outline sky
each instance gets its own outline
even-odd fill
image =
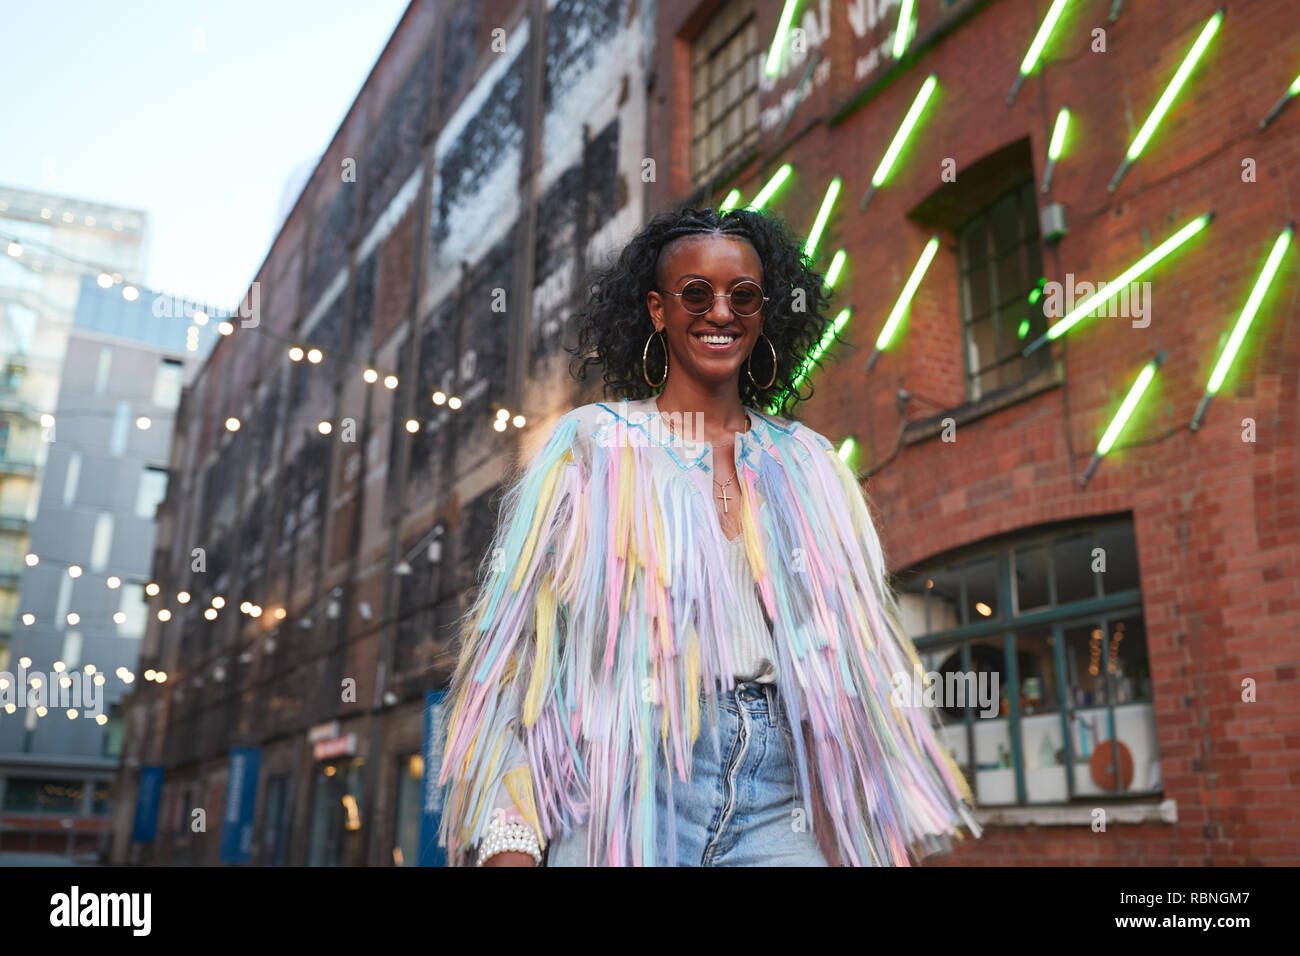
[[[0,105],[0,184],[143,209],[149,214],[148,287],[215,304],[236,303],[251,282],[300,187],[330,141],[407,6],[408,0],[129,0],[119,3],[85,0],[2,0],[5,93]]]

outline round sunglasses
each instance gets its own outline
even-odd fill
[[[736,315],[745,317],[755,315],[770,298],[763,295],[761,287],[752,281],[744,280],[736,284],[730,293],[717,293],[706,279],[691,279],[683,288],[681,292],[670,292],[662,289],[656,290],[664,294],[677,296],[684,309],[694,315],[704,314],[712,310],[718,297],[727,298],[732,312]]]

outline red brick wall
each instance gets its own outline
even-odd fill
[[[1124,318],[1086,318],[1053,353],[1064,360],[1065,384],[958,427],[955,444],[932,438],[905,446],[867,485],[892,567],[902,568],[992,535],[1068,518],[1130,511],[1137,539],[1165,794],[1177,802],[1178,824],[1112,825],[1107,838],[1084,827],[993,828],[942,863],[1295,863],[1300,861],[1300,824],[1293,819],[1300,764],[1296,669],[1300,649],[1300,526],[1296,408],[1300,347],[1295,307],[1299,268],[1294,243],[1230,375],[1198,433],[1187,428],[1218,354],[1219,337],[1230,329],[1274,240],[1300,205],[1300,104],[1294,104],[1265,132],[1256,127],[1296,74],[1300,23],[1289,0],[1231,5],[1218,33],[1153,139],[1112,196],[1106,187],[1137,130],[1218,2],[1126,6],[1117,24],[1106,24],[1110,0],[1071,4],[1045,54],[1046,64],[1008,107],[1005,98],[1046,5],[1032,0],[1005,0],[983,6],[874,96],[834,122],[836,108],[856,95],[845,5],[833,4],[831,106],[812,96],[794,114],[780,156],[762,155],[760,165],[791,161],[796,172],[772,207],[806,231],[831,176],[842,175],[845,189],[822,244],[822,268],[841,245],[851,257],[840,290],[856,311],[799,415],[834,441],[856,435],[863,471],[892,454],[901,425],[965,401],[954,241],[946,237],[893,348],[868,375],[865,358],[931,230],[909,221],[907,214],[939,186],[942,159],[954,158],[958,172],[1014,140],[1029,137],[1039,184],[1052,122],[1062,104],[1073,110],[1069,146],[1056,171],[1052,197],[1066,206],[1069,235],[1042,259],[1047,279],[1109,280],[1194,217],[1213,210],[1215,222],[1145,278],[1152,283],[1151,325],[1136,329]],[[663,3],[651,129],[689,122],[669,111],[688,99],[689,61],[670,45],[697,6],[684,1]],[[1162,348],[1168,357],[1120,443],[1176,433],[1163,441],[1110,454],[1086,488],[1076,481],[1142,364]],[[933,71],[941,87],[888,183],[861,213],[856,204],[923,78]],[[671,189],[661,184],[652,213],[690,194],[675,175]],[[765,177],[756,167],[735,183],[750,197]],[[1241,681],[1249,676],[1258,684],[1258,703],[1241,703]],[[1108,53],[1090,52],[1090,30],[1105,27]],[[1255,159],[1257,182],[1242,183],[1242,160]],[[1257,422],[1257,442],[1242,442],[1242,419]],[[900,386],[915,396],[899,413]]]

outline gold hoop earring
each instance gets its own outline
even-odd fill
[[[664,340],[665,364],[665,368],[663,376],[658,383],[652,382],[649,377],[647,361],[649,344],[656,334],[661,334],[664,330],[655,330],[647,340],[643,352],[643,375],[648,385],[653,388],[657,388],[665,383],[668,373],[668,368],[669,364],[667,344],[666,343],[666,334]]]
[[[754,378],[752,371],[752,349],[749,357],[747,367],[747,372],[753,384],[762,391],[771,387],[774,383],[776,375],[777,359],[774,345],[768,337],[769,346],[772,352],[773,371],[769,382],[765,385],[760,385]],[[764,333],[760,333],[760,337],[767,338]]]

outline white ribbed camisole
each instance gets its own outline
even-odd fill
[[[763,683],[774,683],[776,678],[774,642],[756,589],[756,585],[745,550],[745,539],[743,534],[732,540],[724,540],[724,555],[740,600],[735,628],[731,632],[730,650],[734,665],[733,672],[737,681],[755,681]]]

